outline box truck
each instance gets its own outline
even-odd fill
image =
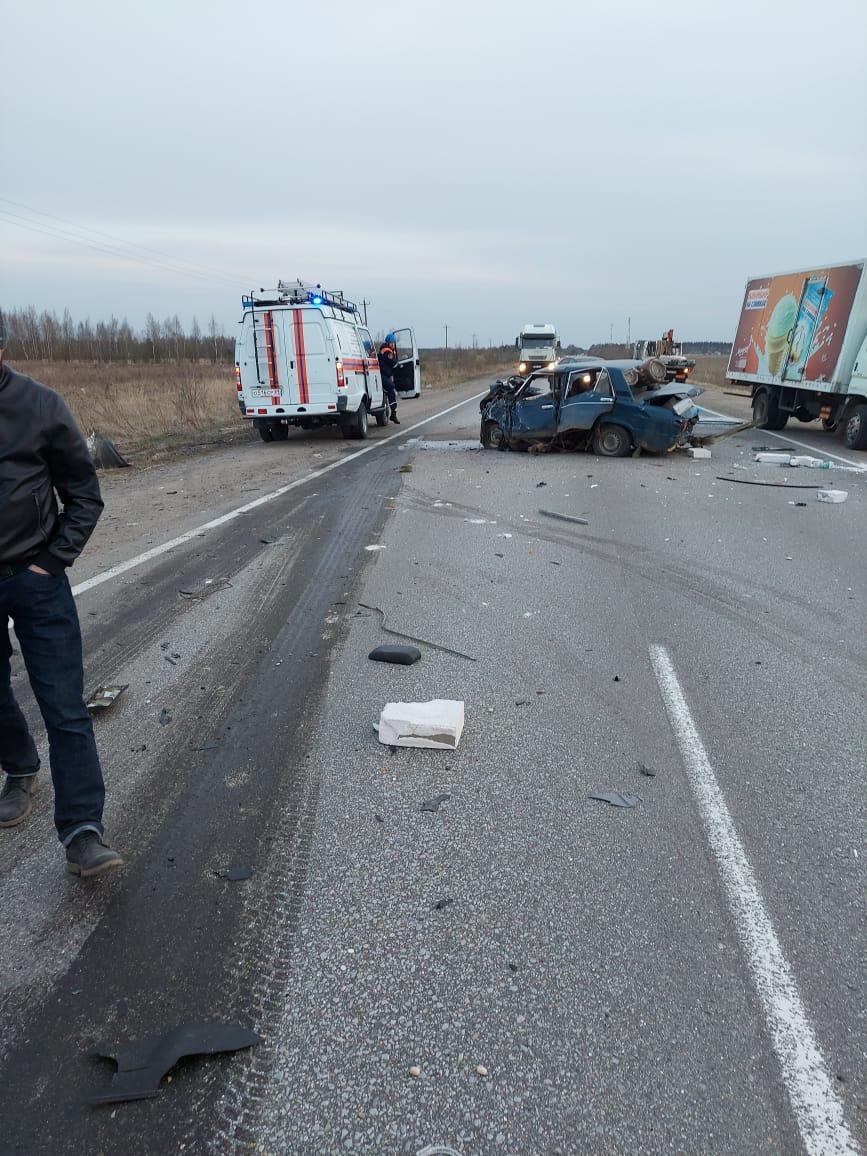
[[[737,332],[731,351],[726,377],[729,381],[750,386],[755,427],[781,431],[792,416],[804,423],[820,419],[827,430],[839,432],[847,448],[867,450],[867,259],[750,279],[746,285]]]

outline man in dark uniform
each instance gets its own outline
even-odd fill
[[[378,356],[380,370],[384,393],[390,408],[390,420],[395,424],[400,424],[397,415],[397,397],[394,378],[394,372],[397,361],[397,355],[394,334],[388,333],[380,348]]]
[[[103,508],[96,473],[85,441],[63,399],[51,389],[9,369],[2,363],[6,337],[0,312],[0,624],[0,767],[6,776],[0,794],[0,828],[15,827],[30,816],[40,762],[32,736],[11,688],[11,618],[34,695],[46,725],[55,798],[55,824],[66,853],[68,871],[87,878],[122,865],[122,857],[103,840],[104,784],[91,721],[84,699],[81,633],[75,604],[66,573],[89,539]]]

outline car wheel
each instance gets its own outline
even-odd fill
[[[842,439],[847,448],[855,450],[867,449],[867,405],[860,404],[853,407],[847,417],[843,428]]]
[[[504,431],[500,425],[493,421],[488,421],[483,424],[481,432],[481,441],[484,448],[491,449],[502,450],[506,448],[506,436]]]
[[[273,426],[270,420],[266,420],[254,419],[254,425],[258,432],[263,442],[269,443],[274,440]]]
[[[788,415],[780,412],[777,399],[768,389],[759,389],[753,398],[752,405],[754,427],[758,429],[781,430],[787,425]]]
[[[625,457],[632,451],[632,440],[627,430],[621,426],[605,423],[597,426],[594,432],[593,443],[594,450],[597,455],[612,457]]]
[[[366,399],[363,399],[359,408],[355,413],[347,415],[342,425],[343,436],[348,439],[363,440],[368,437],[368,413]]]
[[[375,416],[376,425],[379,427],[384,427],[388,425],[389,419],[388,410],[383,410],[376,413]]]

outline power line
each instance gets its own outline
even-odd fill
[[[213,282],[220,281],[237,287],[239,279],[225,275],[201,271],[196,267],[178,263],[171,263],[131,252],[116,245],[99,244],[89,239],[47,223],[36,221],[0,207],[0,218],[10,224],[49,236],[62,239],[125,260],[158,268],[183,276],[192,277]]]

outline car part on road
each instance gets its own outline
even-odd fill
[[[219,871],[213,872],[216,876],[231,882],[236,882],[246,880],[252,877],[254,873],[253,868],[245,865],[234,865]]]
[[[381,629],[387,634],[429,647],[438,651],[473,662],[478,661],[475,657],[452,649],[437,643],[432,642],[389,628],[386,624],[386,614],[381,608],[358,602],[358,606],[378,613],[381,617]]]
[[[538,511],[540,515],[567,522],[582,525],[589,525],[588,521],[580,517],[561,513],[540,508]],[[555,565],[560,563],[551,563]]]
[[[411,665],[421,660],[422,654],[415,646],[401,645],[382,645],[375,648],[368,656],[370,660],[401,665]]]
[[[94,1050],[97,1056],[112,1060],[118,1065],[109,1089],[89,1097],[88,1102],[94,1105],[145,1099],[158,1096],[161,1078],[181,1059],[189,1056],[221,1054],[251,1047],[262,1042],[262,1038],[252,1031],[233,1024],[208,1023],[181,1026],[166,1034],[147,1037],[135,1042],[118,1044],[100,1044]]]
[[[604,802],[619,808],[635,808],[640,801],[640,796],[632,794],[615,791],[601,791],[588,794],[588,799]]]
[[[721,476],[717,476],[715,480],[720,480],[740,484],[746,484],[759,487],[780,488],[787,488],[799,490],[810,490],[814,489],[814,485],[807,485],[784,483],[770,482],[751,479]]]
[[[436,813],[443,804],[451,799],[451,794],[440,794],[423,801],[420,808],[422,812]]]
[[[640,774],[647,777],[655,777],[657,773],[655,770],[645,765],[642,761],[638,761],[637,768]]]
[[[845,502],[848,496],[848,492],[840,490],[819,490],[816,494],[817,501],[833,504],[839,504]]]
[[[379,725],[379,741],[385,745],[439,749],[455,749],[458,745],[463,731],[465,714],[463,701],[438,699],[425,702],[411,703],[395,702],[387,703],[381,713]]]
[[[100,685],[89,695],[86,701],[86,708],[90,711],[95,713],[105,711],[111,707],[128,687],[129,684],[116,684],[114,685]]]
[[[711,458],[711,451],[703,446],[690,446],[685,450],[690,458],[697,460],[706,460]]]
[[[179,589],[178,593],[187,598],[202,601],[221,590],[223,590],[231,587],[231,583],[228,578],[224,577],[218,578],[208,578],[196,585],[188,588]]]
[[[124,458],[111,440],[101,436],[92,431],[87,439],[87,446],[94,464],[99,469],[129,468],[131,464]]]

